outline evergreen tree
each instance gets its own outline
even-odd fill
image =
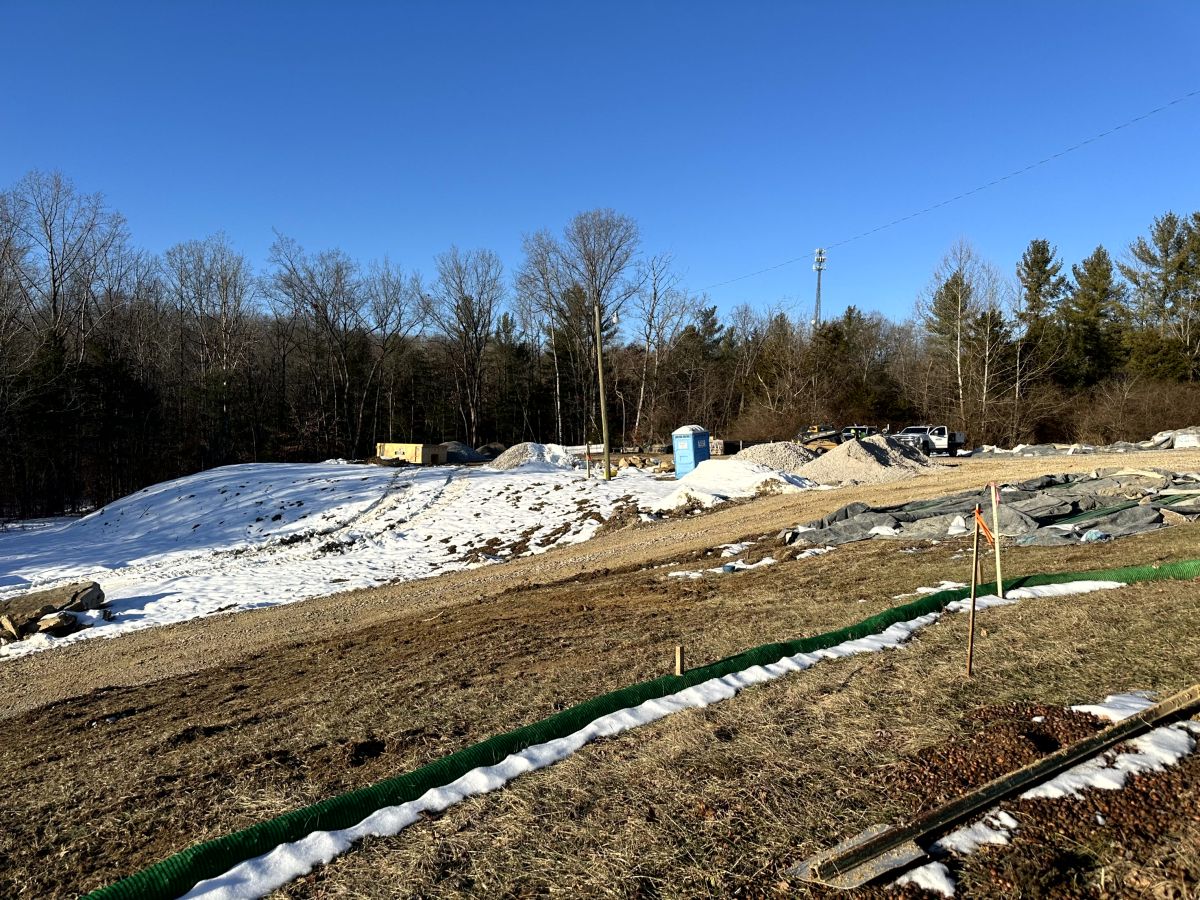
[[[965,265],[973,262],[971,251],[965,245],[952,252],[952,258],[946,261],[952,266],[944,277],[936,276],[936,285],[923,315],[923,324],[930,337],[930,347],[944,378],[948,379],[946,387],[939,392],[948,398],[954,397],[955,425],[965,429],[967,420],[966,365],[968,323],[975,304],[974,284]]]
[[[1020,309],[1018,316],[1022,323],[1028,325],[1041,323],[1053,314],[1059,301],[1067,291],[1069,285],[1067,277],[1061,275],[1062,263],[1057,257],[1057,249],[1046,240],[1038,238],[1031,240],[1017,267],[1017,275],[1022,289]]]
[[[1166,334],[1171,316],[1176,311],[1186,284],[1186,266],[1189,243],[1189,224],[1171,211],[1155,219],[1148,238],[1139,236],[1130,246],[1129,251],[1132,262],[1119,264],[1120,271],[1133,286],[1139,327],[1156,328],[1161,336]]]
[[[1124,285],[1116,280],[1111,258],[1103,246],[1098,246],[1094,252],[1079,264],[1072,267],[1074,283],[1068,297],[1060,306],[1060,316],[1065,334],[1064,361],[1061,379],[1070,386],[1083,387],[1092,386],[1115,372],[1122,362],[1122,345]]]
[[[973,295],[973,287],[962,268],[957,268],[935,289],[930,307],[924,318],[926,328],[932,336],[947,343],[956,342],[959,338],[972,307]]]
[[[1012,349],[1012,411],[1009,439],[1015,443],[1018,434],[1030,427],[1037,414],[1030,406],[1029,401],[1055,372],[1061,360],[1063,340],[1056,313],[1059,305],[1069,289],[1069,281],[1061,272],[1063,263],[1057,258],[1057,250],[1047,239],[1032,239],[1017,266],[1016,272],[1020,287]]]

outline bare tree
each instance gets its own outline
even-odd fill
[[[395,411],[394,369],[404,357],[408,341],[424,325],[425,317],[420,276],[415,273],[406,274],[386,257],[370,266],[365,285],[368,304],[368,328],[375,337],[375,351],[371,376],[373,382],[376,373],[382,370],[388,372],[388,439],[392,439],[392,427]],[[367,396],[365,392],[360,400],[359,419],[363,417]]]
[[[605,478],[609,477],[609,440],[603,368],[601,361],[605,324],[617,317],[626,301],[638,291],[639,281],[627,277],[640,244],[639,230],[635,221],[610,209],[596,209],[578,214],[567,224],[561,246],[562,266],[571,279],[582,291],[593,312],[592,331],[596,349],[598,394],[604,456]]]
[[[66,349],[69,337],[75,336],[75,351],[80,354],[93,322],[88,305],[100,260],[127,240],[124,218],[106,207],[101,194],[85,195],[77,192],[73,184],[57,172],[48,174],[33,171],[20,180],[10,193],[6,204],[18,244],[25,249],[14,272],[16,286],[41,335]]]
[[[484,355],[495,329],[504,293],[503,266],[497,254],[487,249],[463,251],[453,247],[437,257],[438,276],[427,299],[426,310],[447,343],[448,359],[455,377],[461,417],[468,441],[474,446],[478,442],[483,401]]]
[[[225,235],[217,234],[203,240],[192,240],[172,246],[164,253],[164,274],[168,295],[173,298],[180,318],[180,357],[181,381],[186,377],[185,336],[195,348],[195,374],[205,405],[212,404],[216,421],[214,459],[223,462],[229,453],[231,437],[230,405],[231,381],[243,368],[246,358],[249,325],[257,285],[247,259],[234,249]]]
[[[293,240],[280,236],[272,247],[271,258],[275,268],[270,288],[273,298],[297,320],[296,339],[305,343],[302,359],[308,364],[311,388],[323,411],[324,421],[312,423],[334,452],[358,453],[367,449],[365,426],[369,397],[375,388],[388,356],[395,350],[399,338],[412,332],[419,325],[419,281],[402,273],[386,262],[377,265],[364,277],[357,262],[338,249],[309,255]]]
[[[562,388],[562,367],[560,362],[561,320],[561,307],[564,289],[564,277],[560,265],[561,249],[551,234],[545,230],[523,236],[524,260],[515,280],[517,301],[542,314],[545,329],[548,333],[554,376],[554,398],[555,432],[558,443],[564,443]]]
[[[34,359],[36,347],[21,282],[21,272],[26,263],[27,246],[20,238],[11,195],[0,192],[0,421],[7,421],[7,413],[17,401],[16,385]]]
[[[641,369],[633,431],[634,439],[640,442],[643,435],[643,412],[651,424],[648,431],[653,429],[658,396],[659,376],[663,359],[675,345],[687,320],[692,304],[684,291],[680,288],[681,276],[673,267],[673,260],[669,254],[659,254],[643,262],[636,280],[640,285],[633,298],[642,352]]]
[[[929,286],[918,301],[918,313],[934,353],[949,370],[952,395],[955,399],[953,414],[959,428],[967,428],[967,358],[970,321],[979,306],[975,293],[976,274],[980,262],[973,248],[965,241],[958,241],[942,259]],[[948,414],[950,409],[938,411],[939,416]]]

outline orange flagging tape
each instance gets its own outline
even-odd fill
[[[974,512],[975,519],[990,546],[995,544],[995,539],[992,533],[988,527],[981,513],[980,509],[977,506]]]

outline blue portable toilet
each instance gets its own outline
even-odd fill
[[[698,425],[687,425],[677,429],[672,433],[676,480],[681,478],[695,469],[698,464],[710,458],[710,447],[709,432]]]

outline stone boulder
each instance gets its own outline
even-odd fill
[[[62,637],[80,629],[82,626],[76,616],[70,612],[60,611],[48,615],[40,619],[37,623],[37,632],[55,637]]]
[[[78,630],[78,617],[69,614],[101,609],[105,606],[105,595],[97,582],[79,582],[71,584],[0,600],[0,632],[12,640],[19,640],[37,632],[53,634],[68,625],[65,619],[51,626],[55,631],[42,628],[39,623],[45,617],[60,613],[66,613],[74,625],[70,630]]]

